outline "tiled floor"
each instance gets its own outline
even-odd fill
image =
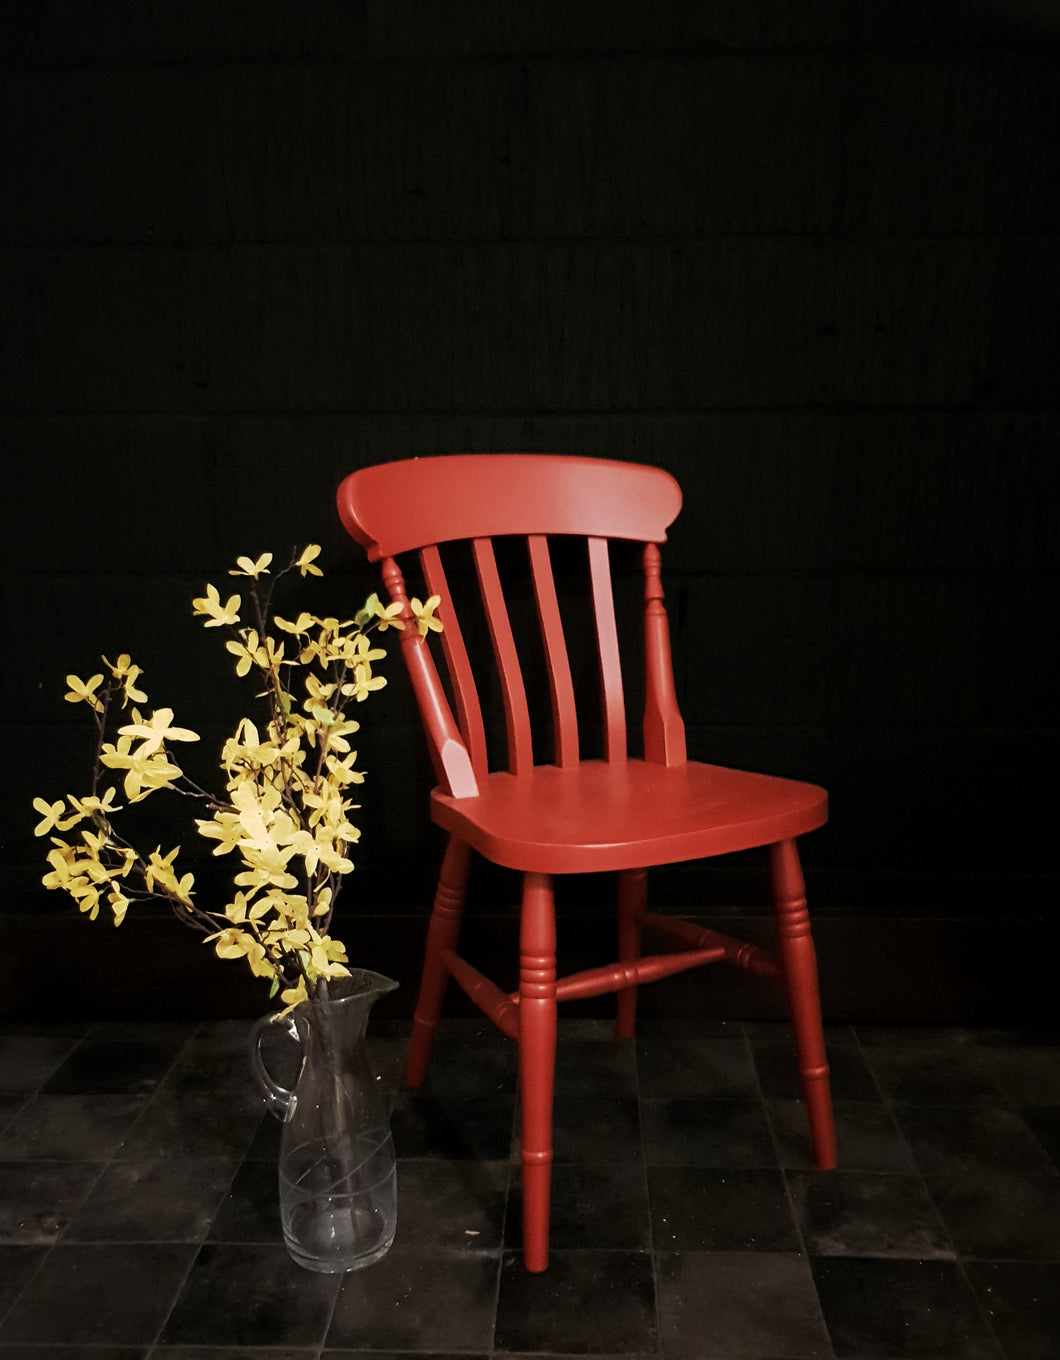
[[[785,1029],[765,1024],[644,1024],[636,1044],[615,1044],[602,1021],[562,1024],[557,1084],[552,1264],[546,1275],[528,1276],[519,1264],[517,1162],[513,1162],[514,1049],[486,1027],[454,1020],[443,1027],[427,1087],[395,1096],[393,1127],[400,1157],[398,1241],[381,1263],[345,1277],[316,1276],[291,1264],[280,1241],[274,1175],[279,1126],[263,1110],[247,1078],[246,1023],[0,1025],[0,1360],[315,1360],[566,1355],[686,1357],[705,1360],[1042,1360],[1060,1355],[1060,1051],[1054,1036],[998,1031],[839,1028],[829,1033],[842,1169],[822,1174],[809,1168]],[[396,1093],[404,1036],[377,1024],[372,1048],[382,1081]]]

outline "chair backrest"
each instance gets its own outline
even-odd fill
[[[596,655],[603,759],[619,762],[627,757],[626,715],[619,635],[610,567],[609,539],[641,544],[644,579],[644,757],[659,764],[680,764],[685,758],[683,726],[675,698],[658,547],[681,507],[680,487],[668,473],[656,468],[601,459],[555,455],[510,453],[437,456],[371,466],[349,475],[338,488],[338,508],[344,527],[381,566],[390,599],[404,604],[402,646],[440,782],[453,796],[473,796],[490,764],[483,705],[465,637],[468,628],[449,583],[461,574],[443,566],[443,546],[467,543],[504,706],[508,771],[519,775],[534,764],[534,744],[526,676],[509,607],[511,591],[504,586],[498,561],[511,538],[524,541],[551,707],[553,763],[567,767],[582,757],[568,638],[590,616]],[[440,596],[441,645],[448,672],[449,694],[408,608],[408,589],[397,557],[415,552],[428,594]],[[563,610],[554,565],[553,550],[566,557],[571,539],[584,540],[590,610]]]

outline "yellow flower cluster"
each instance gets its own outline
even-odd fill
[[[349,739],[360,727],[345,711],[386,684],[372,669],[386,652],[372,645],[367,634],[414,621],[421,634],[442,629],[434,613],[439,597],[384,607],[374,594],[354,619],[321,618],[303,611],[293,620],[272,616],[280,640],[267,632],[272,554],[239,558],[232,574],[248,577],[253,626],[242,624],[240,594],[223,601],[213,584],[192,605],[206,628],[224,627],[233,634],[227,645],[241,677],[256,671],[263,680],[267,717],[262,729],[243,717],[220,753],[226,796],[217,799],[195,785],[173,758],[169,743],[197,741],[197,733],[174,725],[174,711],[163,707],[146,714],[136,706],[108,741],[109,721],[115,702],[145,704],[147,696],[136,686],[142,671],[124,654],[86,681],[68,675],[67,701],[85,703],[92,710],[98,735],[92,794],[51,802],[37,798],[38,836],[80,828],[76,840],[53,835],[44,886],[68,892],[93,920],[105,903],[119,925],[133,901],[151,897],[167,899],[180,919],[204,932],[221,958],[245,958],[254,975],[268,979],[287,1007],[300,1003],[322,980],[346,975],[347,951],[328,933],[341,879],[355,867],[347,851],[359,838],[350,790],[363,781]],[[210,815],[194,819],[199,834],[214,843],[213,855],[239,854],[232,899],[220,912],[197,902],[193,875],[176,867],[179,848],[143,854],[116,832],[111,818],[122,810],[116,785],[104,786],[105,770],[120,776],[125,803],[138,803],[162,788],[201,800]],[[311,544],[272,580],[297,570],[302,576],[323,574],[314,563],[321,549]]]

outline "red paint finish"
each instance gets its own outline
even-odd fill
[[[824,1169],[836,1165],[835,1141],[813,945],[795,840],[827,821],[827,795],[812,784],[689,761],[674,685],[659,547],[682,502],[676,481],[660,469],[596,459],[536,454],[479,454],[416,459],[366,468],[344,479],[337,497],[343,525],[381,567],[390,599],[407,605],[401,643],[436,771],[431,816],[450,834],[429,933],[405,1079],[413,1086],[423,1082],[446,983],[451,976],[497,1026],[519,1043],[525,1264],[533,1272],[547,1268],[556,1016],[560,1001],[616,992],[618,1036],[633,1036],[636,987],[689,968],[719,961],[786,988],[816,1164]],[[777,925],[775,953],[646,910],[648,867],[759,847],[768,852]],[[518,992],[507,995],[456,952],[471,851],[523,873]],[[618,871],[616,963],[557,979],[553,875]],[[608,546],[612,539],[643,544],[643,757],[630,757],[620,645]],[[487,715],[465,634],[466,605],[455,598],[443,560],[452,543],[466,540],[476,586],[470,608],[492,648],[492,685],[504,710],[503,757],[490,761]],[[593,640],[601,758],[586,759],[569,640],[572,624]],[[416,553],[426,590],[441,597],[443,681],[429,643],[414,626],[398,555]],[[572,615],[561,607],[570,581],[555,577],[549,543],[556,537],[584,539],[584,604]],[[498,565],[497,539],[523,538],[530,629],[513,619],[514,596]],[[533,729],[523,657],[532,645],[543,660],[553,729],[546,743]],[[644,929],[663,939],[667,953],[641,954]]]

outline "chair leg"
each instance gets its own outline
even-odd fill
[[[816,962],[805,895],[805,886],[795,842],[787,839],[770,847],[770,864],[777,925],[777,949],[787,989],[801,1080],[816,1164],[822,1169],[834,1168],[837,1161],[836,1144],[827,1059],[824,1043]]]
[[[521,1151],[524,1264],[529,1272],[545,1271],[548,1259],[552,1148],[552,1115],[557,1019],[556,988],[556,935],[552,881],[549,875],[527,872],[524,877],[520,934],[519,1071],[521,1108]]]
[[[421,981],[405,1069],[405,1083],[411,1087],[420,1087],[425,1077],[430,1053],[441,1010],[444,993],[449,974],[442,960],[444,951],[455,950],[460,928],[470,861],[470,847],[455,836],[451,836],[444,857],[428,932]]]
[[[643,918],[646,905],[647,871],[642,869],[620,871],[618,878],[617,901],[618,941],[618,960],[622,963],[633,963],[641,957]],[[634,1036],[637,996],[637,987],[628,987],[617,991],[615,1033],[617,1039],[630,1039]]]

